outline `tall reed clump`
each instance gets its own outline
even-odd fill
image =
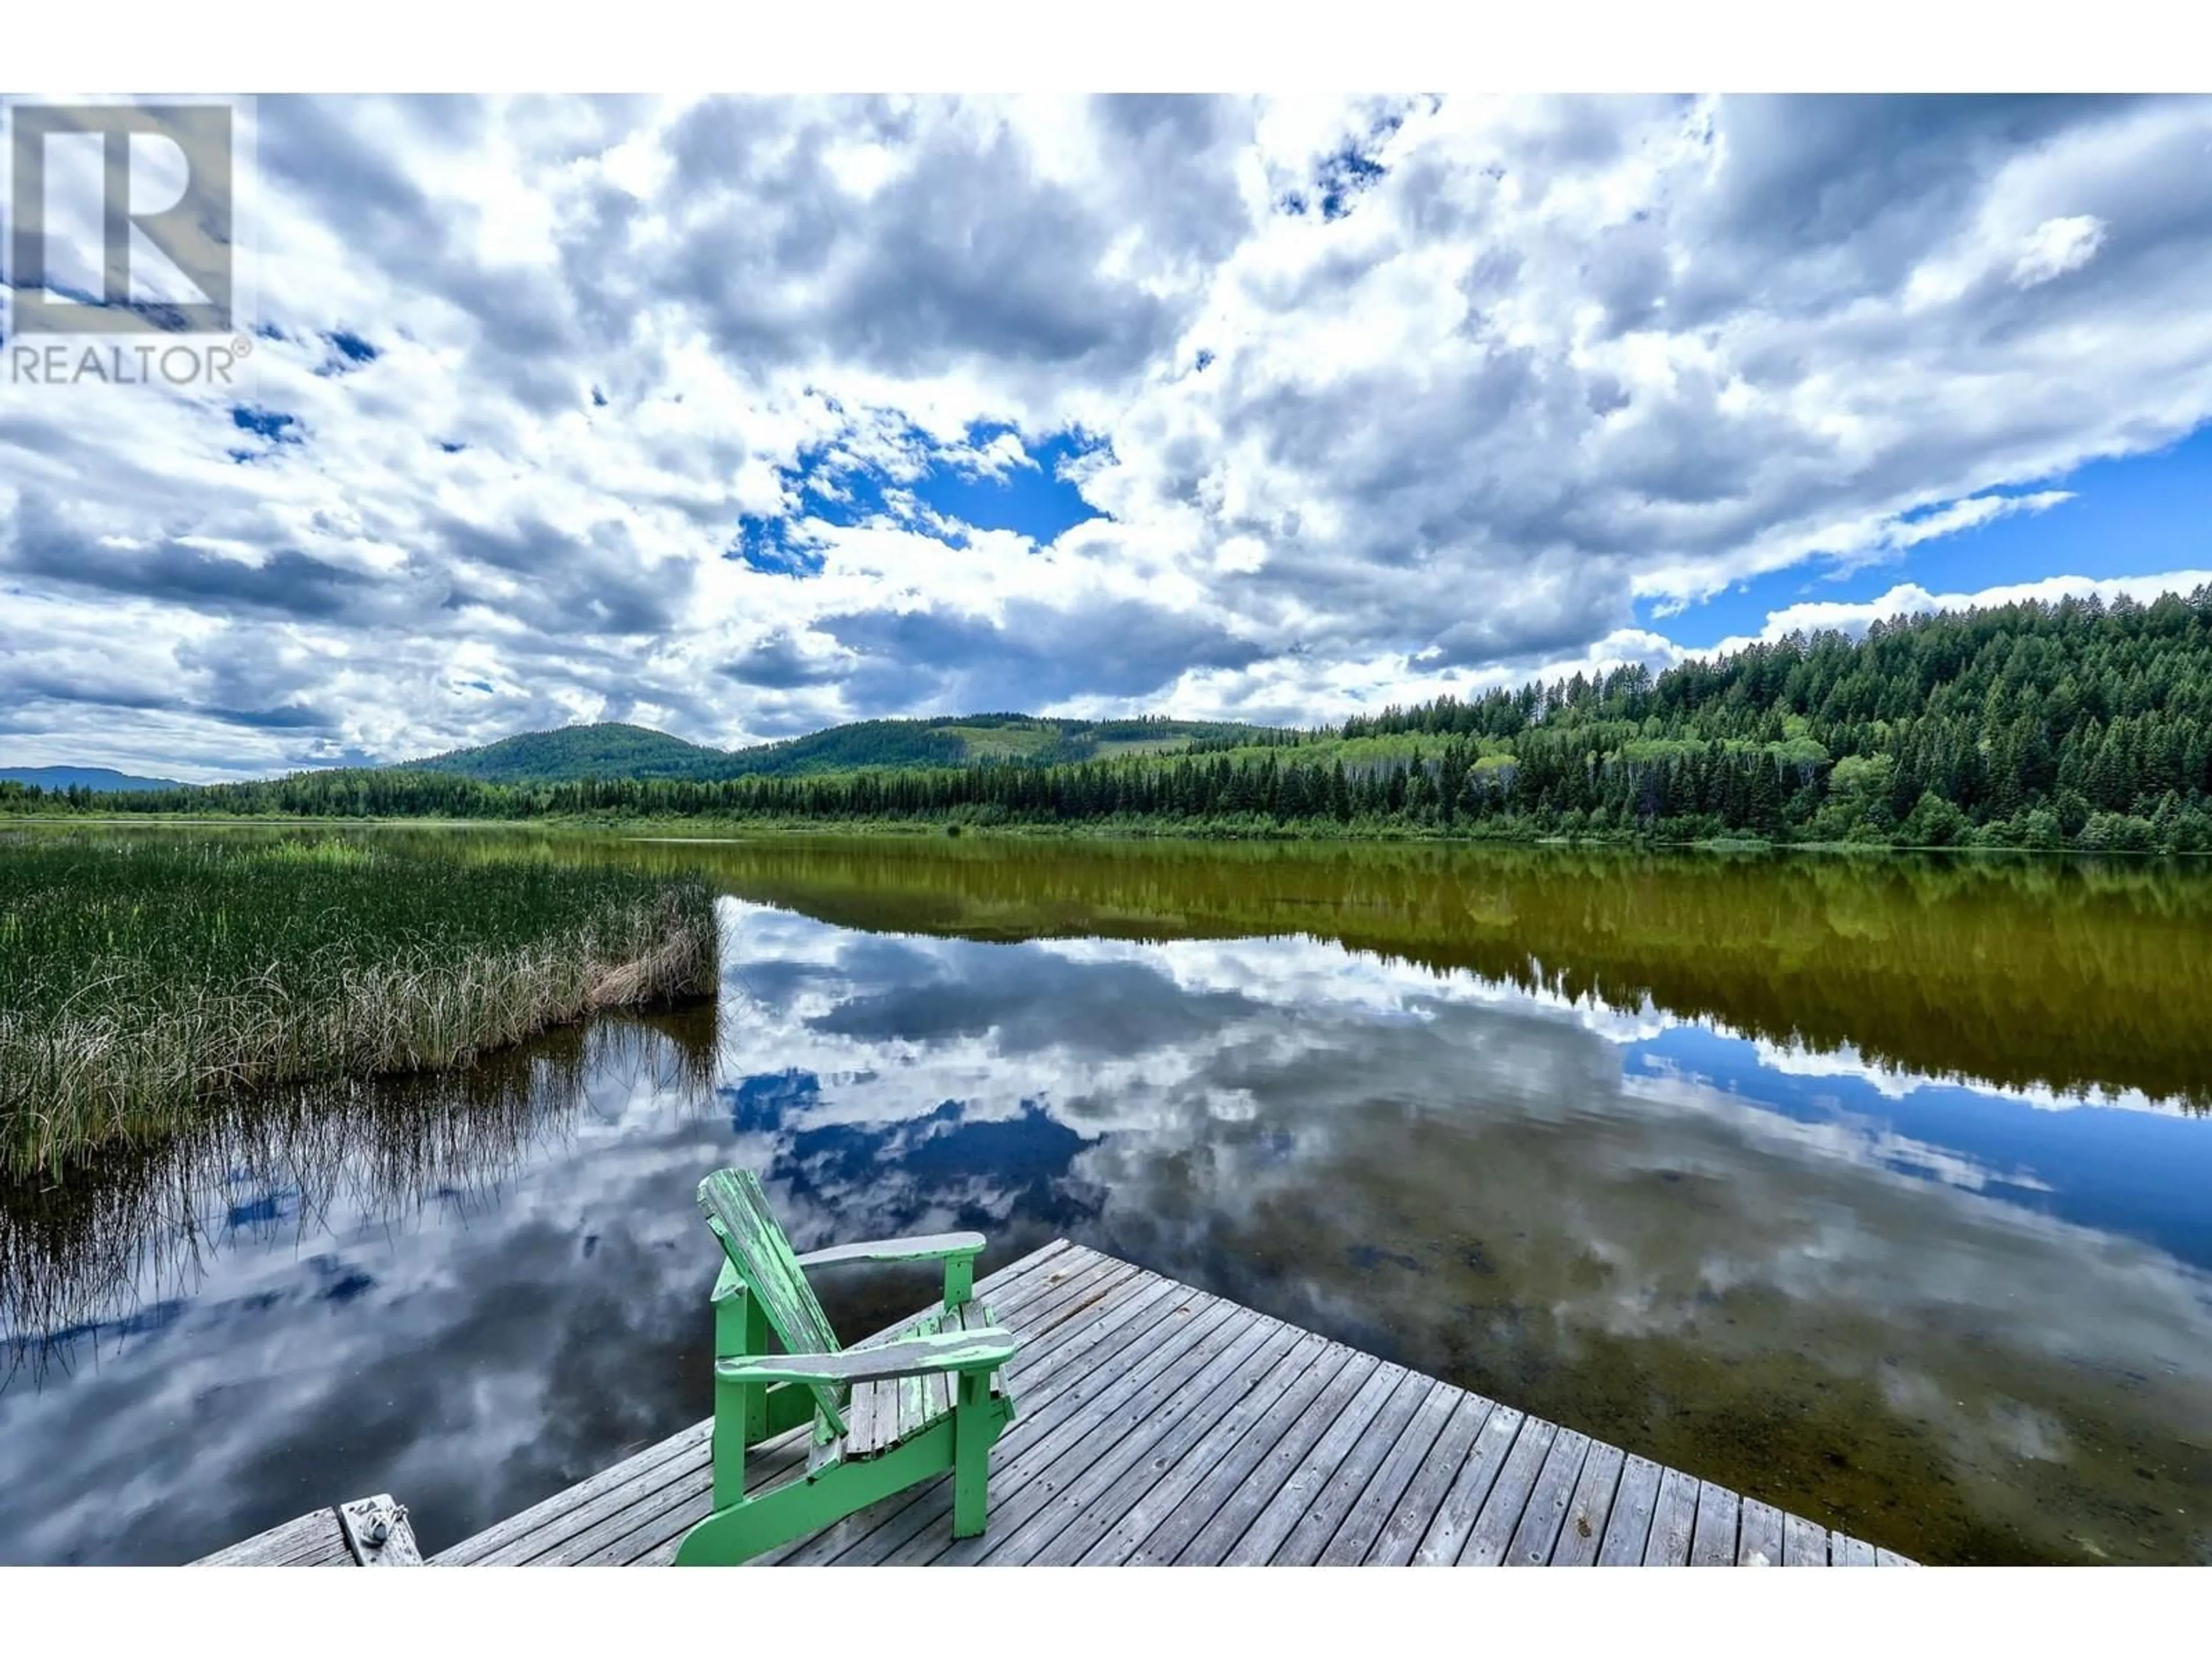
[[[531,860],[406,854],[333,839],[254,844],[56,841],[30,834],[0,842],[0,1167],[40,1170],[107,1142],[173,1131],[204,1101],[300,1080],[446,1068],[592,1010],[713,994],[718,972],[713,896],[702,882]]]

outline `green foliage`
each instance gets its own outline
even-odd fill
[[[729,751],[694,744],[648,728],[618,723],[586,725],[531,733],[410,763],[406,769],[451,773],[491,783],[550,783],[597,779],[680,779],[709,781],[746,776],[801,776],[858,770],[949,767],[989,760],[1017,760],[1042,764],[1068,763],[1109,754],[1158,752],[1184,748],[1196,740],[1218,744],[1248,741],[1262,730],[1224,723],[1178,721],[1156,718],[1097,722],[998,714],[921,720],[878,720],[849,723],[799,738]]]
[[[729,758],[723,751],[695,744],[653,729],[611,721],[526,733],[479,747],[456,750],[409,763],[410,769],[454,774],[483,781],[501,783],[587,776],[664,777],[717,776]]]
[[[696,878],[665,878],[514,857],[402,854],[333,840],[160,844],[20,833],[0,838],[0,1167],[43,1167],[100,1142],[172,1129],[207,1097],[286,1081],[443,1067],[595,1007],[705,991],[714,984],[715,931],[710,893]]]
[[[1859,642],[1833,632],[1799,635],[1653,675],[1642,666],[1354,718],[1335,731],[1270,731],[1174,722],[1041,721],[1011,714],[861,723],[726,757],[716,772],[477,781],[422,769],[305,774],[269,782],[99,797],[99,811],[345,817],[713,816],[781,822],[888,819],[970,824],[1057,824],[1224,835],[1401,835],[2085,848],[2169,853],[2212,848],[2212,588],[2152,604],[2067,599],[1876,623]],[[91,797],[67,800],[0,787],[0,811],[86,811]]]
[[[1943,848],[1955,845],[1970,827],[1960,809],[1931,790],[1923,792],[1899,831],[1899,839],[1906,845],[1930,848]]]
[[[1895,767],[1893,757],[1887,754],[1846,756],[1836,763],[1828,780],[1831,799],[1862,811],[1876,801],[1887,801],[1892,792]]]

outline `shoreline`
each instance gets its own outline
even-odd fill
[[[1878,858],[1888,855],[2212,861],[2212,852],[1943,845],[1729,837],[1676,840],[1632,836],[1509,836],[1385,826],[1325,834],[1298,829],[1167,824],[1159,829],[1053,823],[976,824],[937,819],[775,819],[709,817],[661,818],[568,815],[515,818],[453,819],[402,817],[307,817],[142,814],[100,817],[25,812],[0,816],[0,833],[12,828],[88,829],[401,829],[605,835],[635,842],[739,844],[763,840],[813,837],[1085,842],[1104,843],[1392,845],[1607,849],[1628,853],[1705,853],[1735,855],[1808,853]]]

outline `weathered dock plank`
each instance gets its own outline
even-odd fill
[[[890,1561],[925,1565],[943,1555],[950,1564],[981,1559],[987,1553],[1007,1553],[1018,1559],[1027,1542],[1047,1543],[1056,1527],[1048,1513],[1067,1491],[1079,1486],[1103,1460],[1110,1465],[1133,1440],[1142,1447],[1162,1418],[1171,1423],[1189,1383],[1202,1376],[1250,1330],[1255,1316],[1229,1303],[1215,1301],[1209,1306],[1189,1306],[1186,1322],[1157,1344],[1117,1383],[1090,1401],[1091,1408],[1009,1461],[1006,1496],[992,1501],[993,1529],[978,1538],[951,1541],[947,1529],[930,1525]]]
[[[1218,1558],[1221,1565],[1259,1565],[1269,1561],[1322,1495],[1328,1482],[1346,1458],[1356,1456],[1361,1442],[1369,1438],[1370,1427],[1387,1417],[1386,1407],[1414,1376],[1401,1366],[1379,1363],[1344,1410],[1312,1443],[1310,1450],[1264,1500],[1243,1532]]]
[[[1875,1552],[1872,1545],[1838,1533],[1831,1533],[1831,1553],[1833,1565],[1839,1566],[1873,1566],[1877,1565]]]
[[[1557,1425],[1529,1417],[1524,1422],[1457,1559],[1461,1565],[1495,1565],[1502,1563],[1533,1492],[1538,1477],[1558,1435]]]
[[[1181,1421],[1113,1474],[1110,1483],[1100,1482],[1097,1468],[1083,1490],[1071,1489],[1065,1500],[1071,1512],[1063,1528],[1027,1559],[1036,1565],[1071,1565],[1085,1560],[1151,1498],[1156,1502],[1177,1470],[1190,1469],[1194,1480],[1212,1467],[1204,1446],[1242,1411],[1260,1407],[1278,1396],[1310,1362],[1320,1340],[1278,1322],[1264,1320],[1237,1360],[1237,1376],[1213,1381]]]
[[[293,1519],[203,1559],[193,1565],[229,1566],[351,1565],[353,1559],[336,1508],[325,1508]]]
[[[1218,1564],[1242,1539],[1260,1511],[1293,1475],[1300,1463],[1381,1372],[1381,1361],[1352,1352],[1310,1410],[1290,1422],[1280,1437],[1264,1450],[1244,1479],[1233,1486],[1192,1531],[1164,1527],[1140,1553],[1140,1559],[1197,1564]]]
[[[1597,1560],[1599,1565],[1630,1565],[1642,1564],[1663,1471],[1662,1467],[1639,1456],[1628,1455],[1626,1462]]]
[[[1311,1494],[1290,1530],[1266,1559],[1276,1565],[1313,1565],[1358,1503],[1437,1384],[1431,1379],[1406,1371],[1374,1419],[1355,1439],[1330,1474]]]
[[[1431,1383],[1414,1413],[1389,1455],[1317,1558],[1321,1565],[1359,1565],[1366,1559],[1422,1468],[1432,1461],[1433,1453],[1455,1408],[1469,1396],[1445,1383]]]
[[[1597,1563],[1627,1455],[1619,1447],[1593,1442],[1578,1479],[1553,1554],[1547,1565],[1589,1565]]]
[[[988,1514],[1007,1524],[1025,1517],[1036,1499],[1028,1483],[1081,1442],[1101,1413],[1112,1412],[1219,1322],[1234,1305],[1163,1283],[1166,1294],[1147,1301],[1115,1340],[1095,1344],[1093,1361],[1052,1398],[1071,1394],[1082,1401],[1082,1410],[1044,1415],[1028,1412],[999,1441],[992,1468],[994,1479]],[[881,1528],[829,1559],[845,1565],[872,1565],[896,1560],[923,1564],[951,1543],[951,1483],[942,1480],[925,1486]],[[812,1559],[804,1549],[791,1558],[797,1562]],[[1023,1400],[1020,1384],[1014,1383],[1018,1406]],[[1025,1421],[1029,1431],[1015,1438]]]
[[[1080,1522],[1085,1536],[1093,1536],[1112,1511],[1109,1496],[1131,1481],[1150,1482],[1173,1460],[1171,1450],[1194,1440],[1226,1409],[1253,1367],[1262,1374],[1297,1334],[1274,1321],[1250,1316],[1230,1322],[1204,1343],[1196,1359],[1180,1362],[1170,1377],[1151,1385],[1130,1404],[1119,1425],[1093,1431],[1063,1459],[1066,1477],[1042,1482],[1048,1498],[1024,1519],[1015,1519],[1007,1536],[967,1540],[945,1553],[948,1563],[958,1553],[998,1564],[1019,1565],[1036,1560]]]
[[[1899,1555],[1750,1498],[1086,1248],[1058,1240],[980,1280],[976,1292],[1022,1345],[1004,1377],[1019,1410],[993,1449],[987,1531],[954,1540],[950,1476],[906,1491],[758,1559],[761,1564],[1788,1565],[1913,1565]],[[699,1423],[440,1553],[432,1565],[665,1565],[712,1503],[710,1425]],[[233,1547],[210,1561],[323,1564],[353,1560],[334,1510],[322,1510]],[[801,1472],[808,1436],[801,1428],[753,1449],[745,1474],[751,1491]],[[903,1393],[883,1403],[905,1412]]]
[[[1573,1431],[1562,1431],[1552,1445],[1505,1555],[1506,1565],[1546,1565],[1551,1563],[1573,1492],[1591,1443],[1588,1437]]]
[[[1199,1532],[1206,1527],[1230,1498],[1244,1488],[1253,1473],[1298,1425],[1327,1414],[1341,1398],[1348,1397],[1363,1370],[1353,1367],[1352,1352],[1325,1341],[1307,1370],[1293,1384],[1251,1419],[1209,1468],[1194,1480],[1180,1502],[1157,1507],[1143,1518],[1151,1523],[1142,1530],[1133,1525],[1120,1530],[1127,1546],[1113,1559],[1137,1565],[1170,1564]]]
[[[1784,1516],[1784,1551],[1782,1561],[1786,1567],[1830,1565],[1829,1535],[1826,1529],[1795,1514]]]
[[[387,1494],[379,1494],[302,1515],[191,1564],[197,1565],[232,1566],[421,1565],[422,1560],[406,1511]]]
[[[1364,1565],[1405,1565],[1411,1562],[1496,1404],[1482,1397],[1455,1390],[1451,1409],[1434,1446],[1397,1502],[1364,1561]]]
[[[1415,1565],[1455,1565],[1524,1422],[1524,1413],[1510,1407],[1500,1407],[1492,1411],[1411,1559]]]
[[[1734,1565],[1736,1562],[1741,1498],[1736,1493],[1707,1481],[1699,1481],[1689,1563],[1693,1565]]]
[[[1778,1509],[1753,1498],[1742,1498],[1740,1539],[1735,1564],[1741,1565],[1778,1565],[1783,1564],[1784,1515]]]
[[[1687,1565],[1694,1527],[1698,1484],[1695,1477],[1672,1468],[1663,1471],[1660,1482],[1643,1559],[1644,1565]]]

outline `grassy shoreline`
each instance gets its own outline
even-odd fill
[[[0,816],[0,836],[13,829],[49,832],[151,828],[471,830],[548,834],[583,833],[682,841],[719,841],[773,838],[926,837],[1048,842],[1432,845],[1457,847],[1566,848],[1674,854],[1686,852],[1727,854],[1810,853],[1869,857],[1936,854],[1975,857],[2212,860],[2212,852],[1893,842],[1768,839],[1753,836],[1673,838],[1620,832],[1575,835],[1484,832],[1391,823],[1316,827],[1307,824],[1121,821],[967,823],[943,818],[715,817],[703,814],[674,817],[587,813],[513,818],[427,818],[406,816],[293,817],[271,815],[143,814],[102,817],[41,815]]]
[[[702,881],[508,858],[471,860],[403,854],[336,839],[288,838],[268,845],[133,846],[127,840],[10,836],[0,844],[0,1170],[52,1170],[102,1145],[171,1133],[210,1103],[285,1084],[447,1068],[597,1009],[712,994],[718,969],[712,894]]]

